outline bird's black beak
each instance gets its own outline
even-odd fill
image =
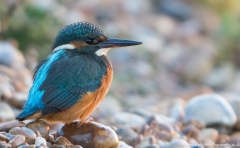
[[[108,38],[107,41],[102,42],[97,45],[101,48],[115,48],[119,47],[132,46],[142,44],[142,42],[127,40],[118,39],[114,38]]]

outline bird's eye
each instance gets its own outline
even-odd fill
[[[86,39],[85,41],[87,44],[94,45],[98,44],[100,42],[96,39]]]
[[[91,39],[87,39],[84,41],[88,44],[92,44],[93,40]]]

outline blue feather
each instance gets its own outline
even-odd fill
[[[45,108],[46,105],[42,102],[42,97],[44,93],[44,90],[40,90],[39,88],[46,78],[48,74],[48,72],[53,62],[57,60],[64,54],[64,50],[59,50],[48,56],[46,61],[37,71],[35,75],[35,76],[32,88],[30,90],[28,97],[28,99],[25,105],[24,109],[21,114],[17,117],[18,119],[25,118],[38,111],[44,108]]]

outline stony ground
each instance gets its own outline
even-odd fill
[[[16,115],[20,112],[27,97],[27,93],[31,85],[31,71],[24,67],[24,58],[20,52],[11,44],[5,41],[0,41],[6,51],[11,51],[11,55],[0,49],[0,55],[4,53],[10,57],[6,61],[0,65],[0,94],[1,98],[0,107],[0,147],[17,147],[21,148],[34,147],[72,147],[76,148],[81,147],[87,148],[98,147],[112,147],[129,148],[133,147],[140,148],[184,148],[188,147],[195,148],[199,147],[216,148],[222,148],[239,147],[238,143],[240,140],[240,132],[237,131],[240,129],[240,109],[239,111],[240,101],[239,96],[228,93],[217,94],[209,91],[209,94],[193,95],[187,99],[177,98],[157,100],[152,99],[144,100],[139,104],[135,106],[132,105],[130,110],[125,110],[120,102],[116,99],[109,96],[103,101],[92,115],[95,121],[80,126],[77,121],[67,125],[60,123],[46,123],[43,121],[29,121],[19,122],[15,120]],[[130,99],[125,99],[127,105],[130,105],[139,100],[138,98]]]
[[[142,0],[134,0],[130,2],[126,0],[117,0],[110,3],[101,3],[96,0],[92,4],[82,1],[78,1],[73,5],[67,2],[64,6],[45,3],[41,0],[34,0],[34,4],[49,11],[65,22],[71,23],[82,20],[95,23],[111,37],[123,37],[143,41],[143,45],[132,48],[120,49],[108,52],[114,68],[114,79],[108,95],[91,116],[96,121],[79,126],[74,122],[67,126],[61,123],[50,124],[43,121],[29,121],[19,122],[14,119],[20,112],[27,98],[28,92],[32,84],[32,71],[37,61],[37,50],[31,49],[23,56],[11,41],[0,41],[0,148],[17,147],[23,148],[34,147],[47,147],[102,148],[114,147],[125,148],[203,148],[240,148],[240,99],[239,95],[240,83],[240,70],[234,66],[232,62],[216,63],[216,58],[220,53],[217,45],[211,37],[220,25],[220,17],[213,11],[204,7],[195,5],[191,6],[181,1],[169,0],[160,0],[149,2]],[[108,8],[112,13],[108,14]]]

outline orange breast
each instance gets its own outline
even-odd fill
[[[105,75],[102,79],[101,86],[94,92],[84,94],[79,100],[76,104],[69,108],[65,110],[61,111],[57,113],[46,115],[40,117],[38,118],[44,119],[51,122],[55,122],[59,121],[67,123],[71,123],[74,119],[75,120],[79,119],[81,123],[82,122],[93,112],[100,102],[102,100],[103,100],[109,89],[111,82],[112,82],[113,72],[111,67],[108,67],[107,70],[106,77]]]

